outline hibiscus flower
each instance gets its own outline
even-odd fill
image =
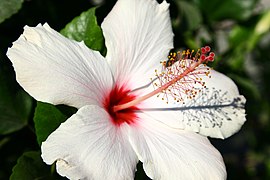
[[[36,100],[53,104],[64,104],[78,108],[78,111],[63,123],[42,143],[41,148],[43,161],[48,164],[56,163],[57,172],[61,175],[73,179],[115,179],[119,180],[134,179],[137,163],[141,160],[145,172],[151,179],[226,179],[226,169],[220,153],[212,146],[207,137],[225,138],[232,135],[240,129],[245,120],[244,97],[240,95],[236,86],[228,77],[207,67],[203,63],[213,60],[214,56],[209,47],[205,47],[196,53],[186,51],[181,54],[172,54],[169,61],[162,62],[167,58],[169,50],[173,48],[173,34],[169,14],[168,5],[165,1],[159,5],[155,0],[118,0],[112,10],[104,20],[101,26],[104,34],[107,51],[105,58],[99,52],[91,50],[82,42],[77,42],[65,38],[46,24],[35,27],[25,27],[23,33],[8,51],[7,54],[13,64],[19,84]]]

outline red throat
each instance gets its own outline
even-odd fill
[[[140,109],[136,106],[132,106],[128,108],[118,111],[114,112],[113,107],[119,105],[124,104],[128,102],[132,101],[137,98],[136,97],[135,95],[129,94],[130,90],[129,90],[123,86],[120,87],[116,85],[111,91],[105,98],[103,104],[104,108],[106,109],[110,116],[112,122],[117,126],[119,126],[124,123],[130,124],[134,124],[137,118],[135,111],[137,111]]]

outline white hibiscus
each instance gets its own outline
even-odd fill
[[[245,121],[245,112],[243,108],[245,101],[244,97],[239,95],[236,85],[227,77],[198,63],[201,58],[193,60],[184,59],[186,63],[190,62],[197,63],[190,72],[160,92],[169,100],[167,104],[152,94],[154,90],[149,79],[156,76],[156,71],[168,71],[169,67],[165,69],[159,62],[167,58],[168,51],[173,47],[173,36],[167,2],[159,4],[154,0],[119,0],[101,25],[104,34],[107,51],[106,57],[101,56],[99,52],[91,50],[82,42],[75,42],[64,37],[57,32],[50,28],[48,24],[31,27],[26,26],[24,32],[8,51],[7,55],[12,62],[16,73],[17,80],[24,89],[37,100],[54,104],[64,104],[78,108],[77,113],[72,116],[50,135],[41,147],[43,160],[48,164],[56,163],[58,173],[71,179],[107,179],[120,180],[133,179],[139,159],[147,175],[153,179],[208,179],[226,179],[226,172],[223,160],[219,152],[213,147],[205,136],[224,138],[236,133]],[[171,65],[171,71],[167,75],[178,74],[191,67],[180,66],[181,60]],[[165,80],[161,72],[152,83],[162,88]],[[185,103],[178,103],[173,100],[175,94],[165,93],[169,90],[176,90]],[[188,92],[181,91],[181,88],[198,90],[192,98],[188,98]],[[199,86],[192,79],[198,76]],[[210,71],[212,78],[206,77]]]

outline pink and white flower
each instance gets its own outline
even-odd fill
[[[186,58],[173,63],[171,67],[166,68],[159,62],[167,58],[168,52],[173,46],[173,36],[167,2],[159,4],[154,0],[119,0],[101,25],[105,38],[107,53],[105,58],[98,52],[87,48],[83,42],[75,42],[64,37],[52,29],[46,24],[35,27],[25,27],[24,32],[8,51],[7,55],[13,63],[18,83],[36,100],[53,104],[64,104],[78,108],[77,113],[72,116],[50,135],[41,147],[43,161],[48,164],[56,163],[58,173],[71,179],[134,179],[137,164],[140,160],[146,173],[151,179],[226,179],[226,169],[220,153],[211,145],[206,136],[221,138],[226,138],[239,130],[245,121],[245,112],[243,106],[245,99],[239,93],[235,84],[227,77],[201,64],[207,55],[200,56],[194,60]],[[155,97],[158,92],[169,102],[165,104],[161,98]],[[167,82],[173,82],[173,78],[178,80],[164,88]],[[150,85],[154,84],[156,88]]]

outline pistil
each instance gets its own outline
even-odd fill
[[[162,83],[162,85],[153,91],[143,96],[137,98],[129,102],[122,104],[115,105],[113,108],[113,111],[116,112],[135,106],[144,101],[155,95],[156,95],[165,91],[179,81],[190,74],[190,73],[195,71],[197,67],[203,63],[210,61],[213,61],[214,59],[215,54],[212,52],[210,52],[210,48],[211,47],[207,46],[202,48],[196,53],[195,57],[192,57],[192,53],[188,51],[184,52],[183,55],[185,55],[184,58],[182,56],[180,57],[175,54],[169,56],[169,63],[165,62],[162,62],[163,66],[172,65],[178,61],[179,65],[180,64],[184,61],[192,61],[192,63],[186,63],[190,65],[186,66],[181,66],[178,68],[182,68],[181,73],[173,72],[170,70],[166,73],[173,74],[174,74],[173,78],[164,78],[164,72],[159,75],[157,74],[158,78],[162,78],[162,76],[165,80],[169,80],[165,82],[167,83]],[[208,76],[209,72],[208,72],[203,73],[207,76]],[[167,68],[171,68],[169,67],[164,67]],[[209,53],[209,55],[206,54]]]

